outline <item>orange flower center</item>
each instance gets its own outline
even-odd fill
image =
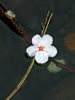
[[[39,46],[38,49],[39,47],[39,51],[43,51],[44,47],[45,46]]]

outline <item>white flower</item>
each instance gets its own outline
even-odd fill
[[[37,34],[38,35],[35,35],[32,39],[32,43],[33,45],[28,47],[26,50],[26,51],[30,57],[36,56],[35,57],[35,59],[37,63],[42,64],[47,62],[49,57],[53,57],[56,56],[57,52],[57,50],[53,45],[52,47],[53,40],[52,36],[51,36],[47,34],[42,37],[41,36]]]

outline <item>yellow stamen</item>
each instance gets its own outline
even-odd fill
[[[39,47],[39,51],[43,51],[44,47],[45,46],[39,46],[38,49]]]

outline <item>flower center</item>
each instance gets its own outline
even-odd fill
[[[39,47],[39,51],[43,51],[44,47],[45,46],[39,46],[38,49]]]

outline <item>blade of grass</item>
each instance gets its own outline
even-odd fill
[[[11,93],[5,100],[9,100],[13,97],[23,84],[24,82],[28,76],[34,64],[35,60],[35,58],[33,58],[31,63],[28,69],[23,77],[16,87]]]
[[[5,100],[10,100],[16,93],[21,87],[28,76],[35,62],[35,57],[34,57],[28,69],[25,74],[21,80],[18,84],[17,86],[11,93]],[[52,17],[52,14],[49,18],[48,22],[47,19],[48,16],[46,17],[45,22],[43,26],[42,32],[44,32],[40,34],[43,35],[45,34],[48,27],[50,21]],[[47,22],[46,29],[45,28],[44,30],[45,26],[46,22]],[[45,32],[43,31],[45,30]],[[49,12],[49,11],[48,10],[48,12]],[[47,13],[47,15],[48,15],[48,14]]]

